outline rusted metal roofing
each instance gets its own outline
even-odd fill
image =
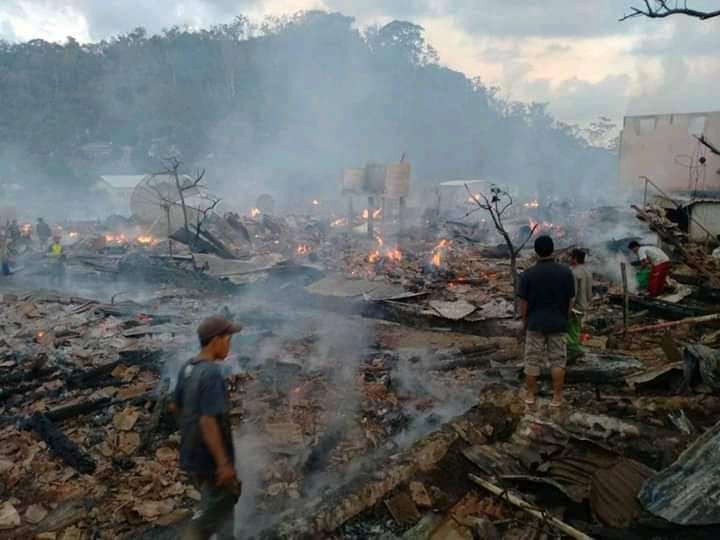
[[[642,506],[637,497],[644,482],[655,475],[655,471],[635,461],[627,459],[621,459],[610,467],[597,469],[592,478],[590,490],[590,504],[594,515],[599,522],[611,527],[620,528],[628,527],[642,513]]]
[[[673,464],[645,483],[639,495],[640,501],[648,511],[673,523],[681,525],[701,525],[720,524],[720,422],[710,430],[697,439],[692,445],[685,450]]]

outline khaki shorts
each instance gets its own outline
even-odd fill
[[[528,331],[526,335],[525,346],[525,374],[531,376],[539,376],[541,371],[541,367],[547,363],[553,368],[566,368],[567,356],[566,345],[567,337],[565,333],[551,334],[547,335],[537,332]]]

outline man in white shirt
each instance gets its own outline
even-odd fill
[[[650,268],[650,274],[648,280],[648,291],[650,295],[654,297],[659,295],[663,290],[666,284],[666,280],[671,268],[671,264],[669,256],[661,249],[655,246],[641,246],[638,242],[634,241],[629,244],[629,249],[637,255],[640,262],[641,266]]]

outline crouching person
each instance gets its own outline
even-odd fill
[[[550,364],[553,387],[553,397],[551,405],[557,407],[561,406],[567,355],[567,333],[570,311],[575,293],[575,281],[572,271],[567,267],[556,262],[553,257],[554,244],[550,236],[539,236],[535,242],[535,250],[538,257],[537,263],[521,275],[518,290],[518,296],[520,300],[520,310],[524,325],[525,341],[526,404],[530,406],[534,405],[537,391],[537,380],[546,361]]]
[[[174,399],[174,407],[179,419],[181,435],[180,465],[190,476],[201,495],[199,511],[182,532],[182,540],[206,540],[216,533],[218,540],[228,540],[234,538],[234,508],[241,492],[241,484],[237,478],[234,463],[234,449],[229,414],[229,403],[227,387],[218,364],[228,356],[232,335],[240,331],[241,327],[221,317],[213,317],[204,321],[197,329],[202,351],[184,365],[179,374]]]

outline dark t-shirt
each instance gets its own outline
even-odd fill
[[[521,275],[517,295],[528,303],[528,330],[545,334],[563,333],[567,331],[569,310],[571,300],[575,295],[575,286],[573,274],[570,268],[550,260],[542,260]]]
[[[200,416],[214,416],[218,421],[226,451],[230,460],[234,461],[234,449],[229,414],[229,402],[227,388],[219,365],[215,363],[194,359],[186,363],[180,371],[175,391],[175,401],[180,413],[181,446],[180,451],[180,466],[188,472],[203,476],[214,477],[216,465],[203,439],[199,426]]]

